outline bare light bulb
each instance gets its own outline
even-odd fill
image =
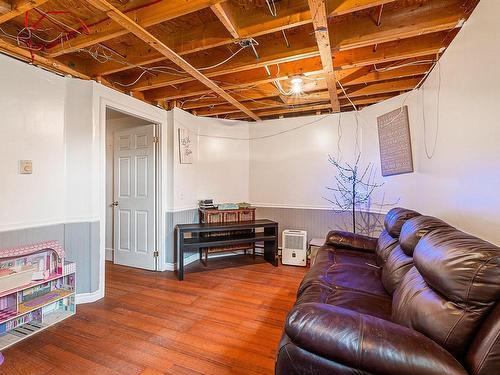
[[[303,82],[302,78],[298,77],[295,77],[291,79],[291,92],[296,95],[299,95],[301,92],[302,94],[302,82]]]

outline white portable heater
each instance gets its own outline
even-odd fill
[[[297,230],[284,230],[282,234],[282,264],[287,265],[306,266],[307,262],[307,231]]]

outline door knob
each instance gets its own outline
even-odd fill
[[[119,202],[118,204],[118,201],[113,201],[111,204],[111,206],[115,207],[118,206]]]

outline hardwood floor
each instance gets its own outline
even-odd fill
[[[78,306],[77,315],[5,351],[5,363],[0,368],[0,374],[146,374],[273,374],[275,350],[280,337],[285,316],[295,300],[295,293],[306,269],[282,266],[275,268],[258,257],[254,262],[250,256],[239,256],[232,259],[222,258],[209,261],[210,273],[198,265],[190,266],[184,282],[177,281],[172,272],[157,273],[114,265],[108,262],[106,266],[106,297],[96,303]],[[235,262],[242,262],[247,265],[234,267]]]

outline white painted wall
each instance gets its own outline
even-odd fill
[[[331,204],[324,198],[332,198],[326,187],[335,185],[335,169],[328,160],[329,155],[345,162],[352,162],[365,143],[373,142],[373,140],[364,136],[366,124],[359,120],[359,127],[353,113],[280,119],[250,124],[250,131],[250,200],[255,206],[321,209],[331,208]],[[362,152],[361,167],[373,162],[376,169],[380,163],[374,163],[374,155],[366,155]],[[355,145],[358,138],[358,146]]]
[[[65,153],[64,132],[65,80],[55,75],[14,60],[0,54],[0,80],[1,84],[0,97],[0,137],[1,141],[0,154],[0,230],[16,229],[26,226],[36,226],[60,222],[65,216],[64,198],[65,192],[65,168],[64,157]],[[33,163],[33,175],[19,175],[19,163],[20,159],[31,159]]]
[[[174,127],[174,195],[174,211],[196,208],[198,199],[213,198],[215,202],[236,202],[249,200],[249,145],[248,141],[249,133],[249,125],[243,122],[222,120],[210,118],[199,118],[179,109],[174,109],[172,116]],[[192,136],[194,156],[194,164],[179,164],[178,128],[188,128]],[[226,139],[231,137],[240,139]],[[227,138],[217,138],[219,136]]]
[[[408,100],[415,151],[416,173],[410,176],[414,181],[414,193],[409,205],[425,213],[437,216],[466,231],[500,245],[500,163],[500,127],[498,123],[498,110],[500,79],[500,44],[491,42],[491,36],[500,35],[500,24],[497,16],[500,11],[500,2],[493,0],[481,0],[470,18],[444,55],[419,92],[410,96]],[[376,116],[399,107],[403,98],[399,97],[367,108],[363,113],[371,124],[371,132],[365,135],[374,139]],[[391,179],[386,187],[404,192],[406,177],[402,179]],[[431,152],[436,133],[437,142],[434,156],[430,159],[426,157],[424,140]],[[422,90],[424,96],[423,106],[426,120],[425,134],[422,111]],[[439,107],[437,107],[439,81],[441,81]],[[379,146],[372,142],[373,147]]]

